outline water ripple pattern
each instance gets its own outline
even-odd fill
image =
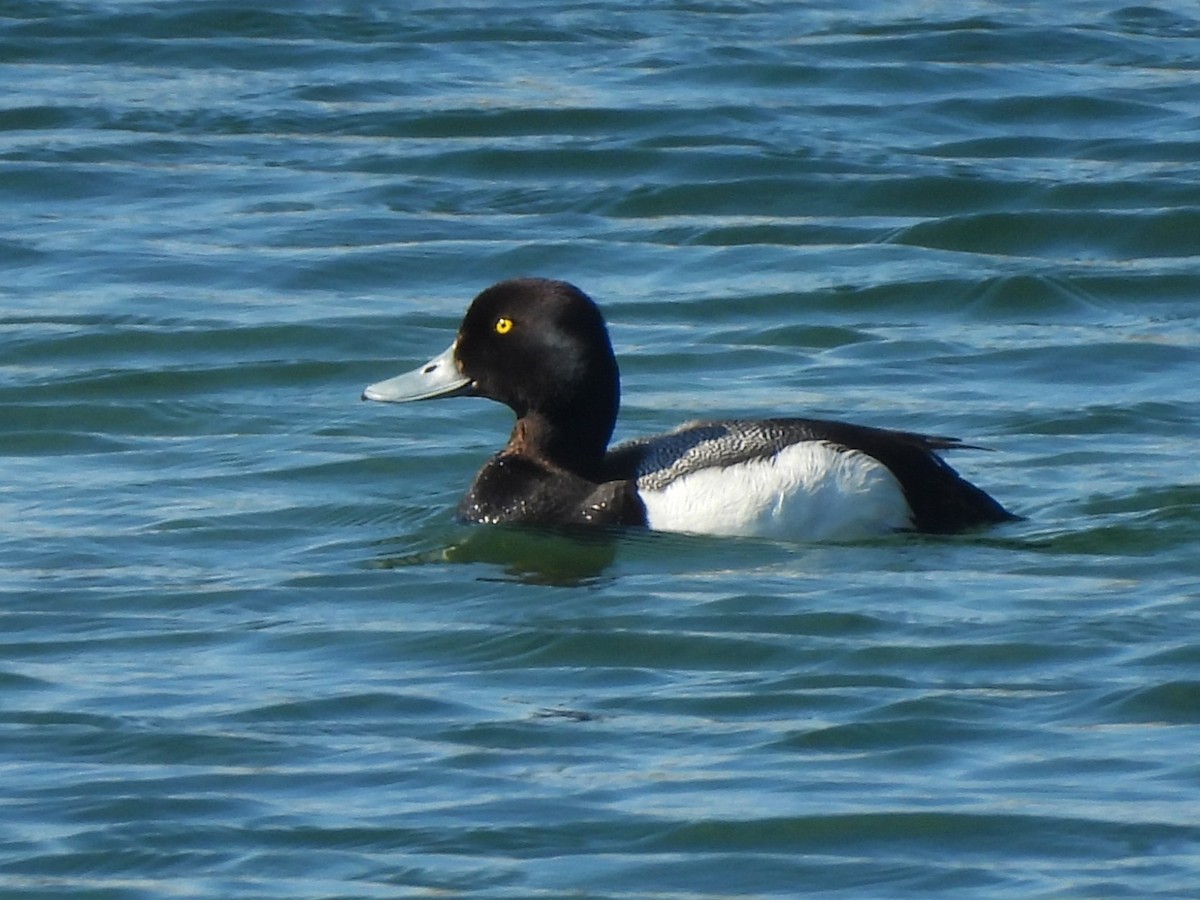
[[[1193,897],[1200,880],[1200,393],[1200,15],[1194,3],[756,2],[273,3],[0,1],[0,712],[0,895],[49,898],[602,897]],[[522,274],[567,278],[594,295],[609,317],[626,387],[618,439],[667,429],[686,419],[805,414],[958,436],[992,450],[955,453],[956,466],[1026,518],[982,534],[821,546],[639,533],[585,535],[459,526],[452,510],[475,470],[508,434],[508,411],[473,399],[390,408],[358,403],[360,389],[444,349],[469,298],[494,280]]]

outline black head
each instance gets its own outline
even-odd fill
[[[507,404],[519,418],[545,424],[544,449],[565,463],[577,460],[600,462],[612,432],[619,407],[619,372],[603,317],[593,301],[579,289],[564,281],[524,278],[497,283],[477,296],[465,315],[457,338],[455,357],[463,375],[471,379],[473,393]]]

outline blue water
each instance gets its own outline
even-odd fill
[[[1193,3],[783,2],[363,4],[0,0],[0,896],[108,898],[543,897],[1194,897],[1200,880],[1200,392],[1200,12]],[[459,526],[452,510],[477,467],[508,435],[509,412],[475,399],[390,408],[358,402],[360,389],[443,350],[471,296],[517,273],[570,279],[595,296],[609,318],[626,385],[618,439],[703,416],[814,415],[958,436],[992,450],[955,453],[954,465],[1026,519],[980,534],[824,546],[639,533],[594,536]]]

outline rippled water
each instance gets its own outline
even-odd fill
[[[1200,880],[1200,480],[1197,475],[1200,260],[1200,16],[1193,4],[783,3],[234,4],[228,2],[0,2],[0,568],[0,893],[46,897],[720,896],[1187,897]],[[451,511],[477,466],[507,435],[509,413],[479,400],[390,408],[358,403],[360,388],[441,351],[473,294],[516,273],[570,278],[596,297],[609,317],[627,388],[618,438],[665,429],[694,416],[809,414],[960,436],[994,451],[955,454],[955,465],[1026,519],[980,535],[821,546],[636,533],[591,536],[457,526]]]

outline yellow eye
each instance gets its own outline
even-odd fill
[[[514,324],[512,320],[506,317],[501,317],[495,322],[494,329],[497,334],[504,335],[508,333],[512,330]]]

